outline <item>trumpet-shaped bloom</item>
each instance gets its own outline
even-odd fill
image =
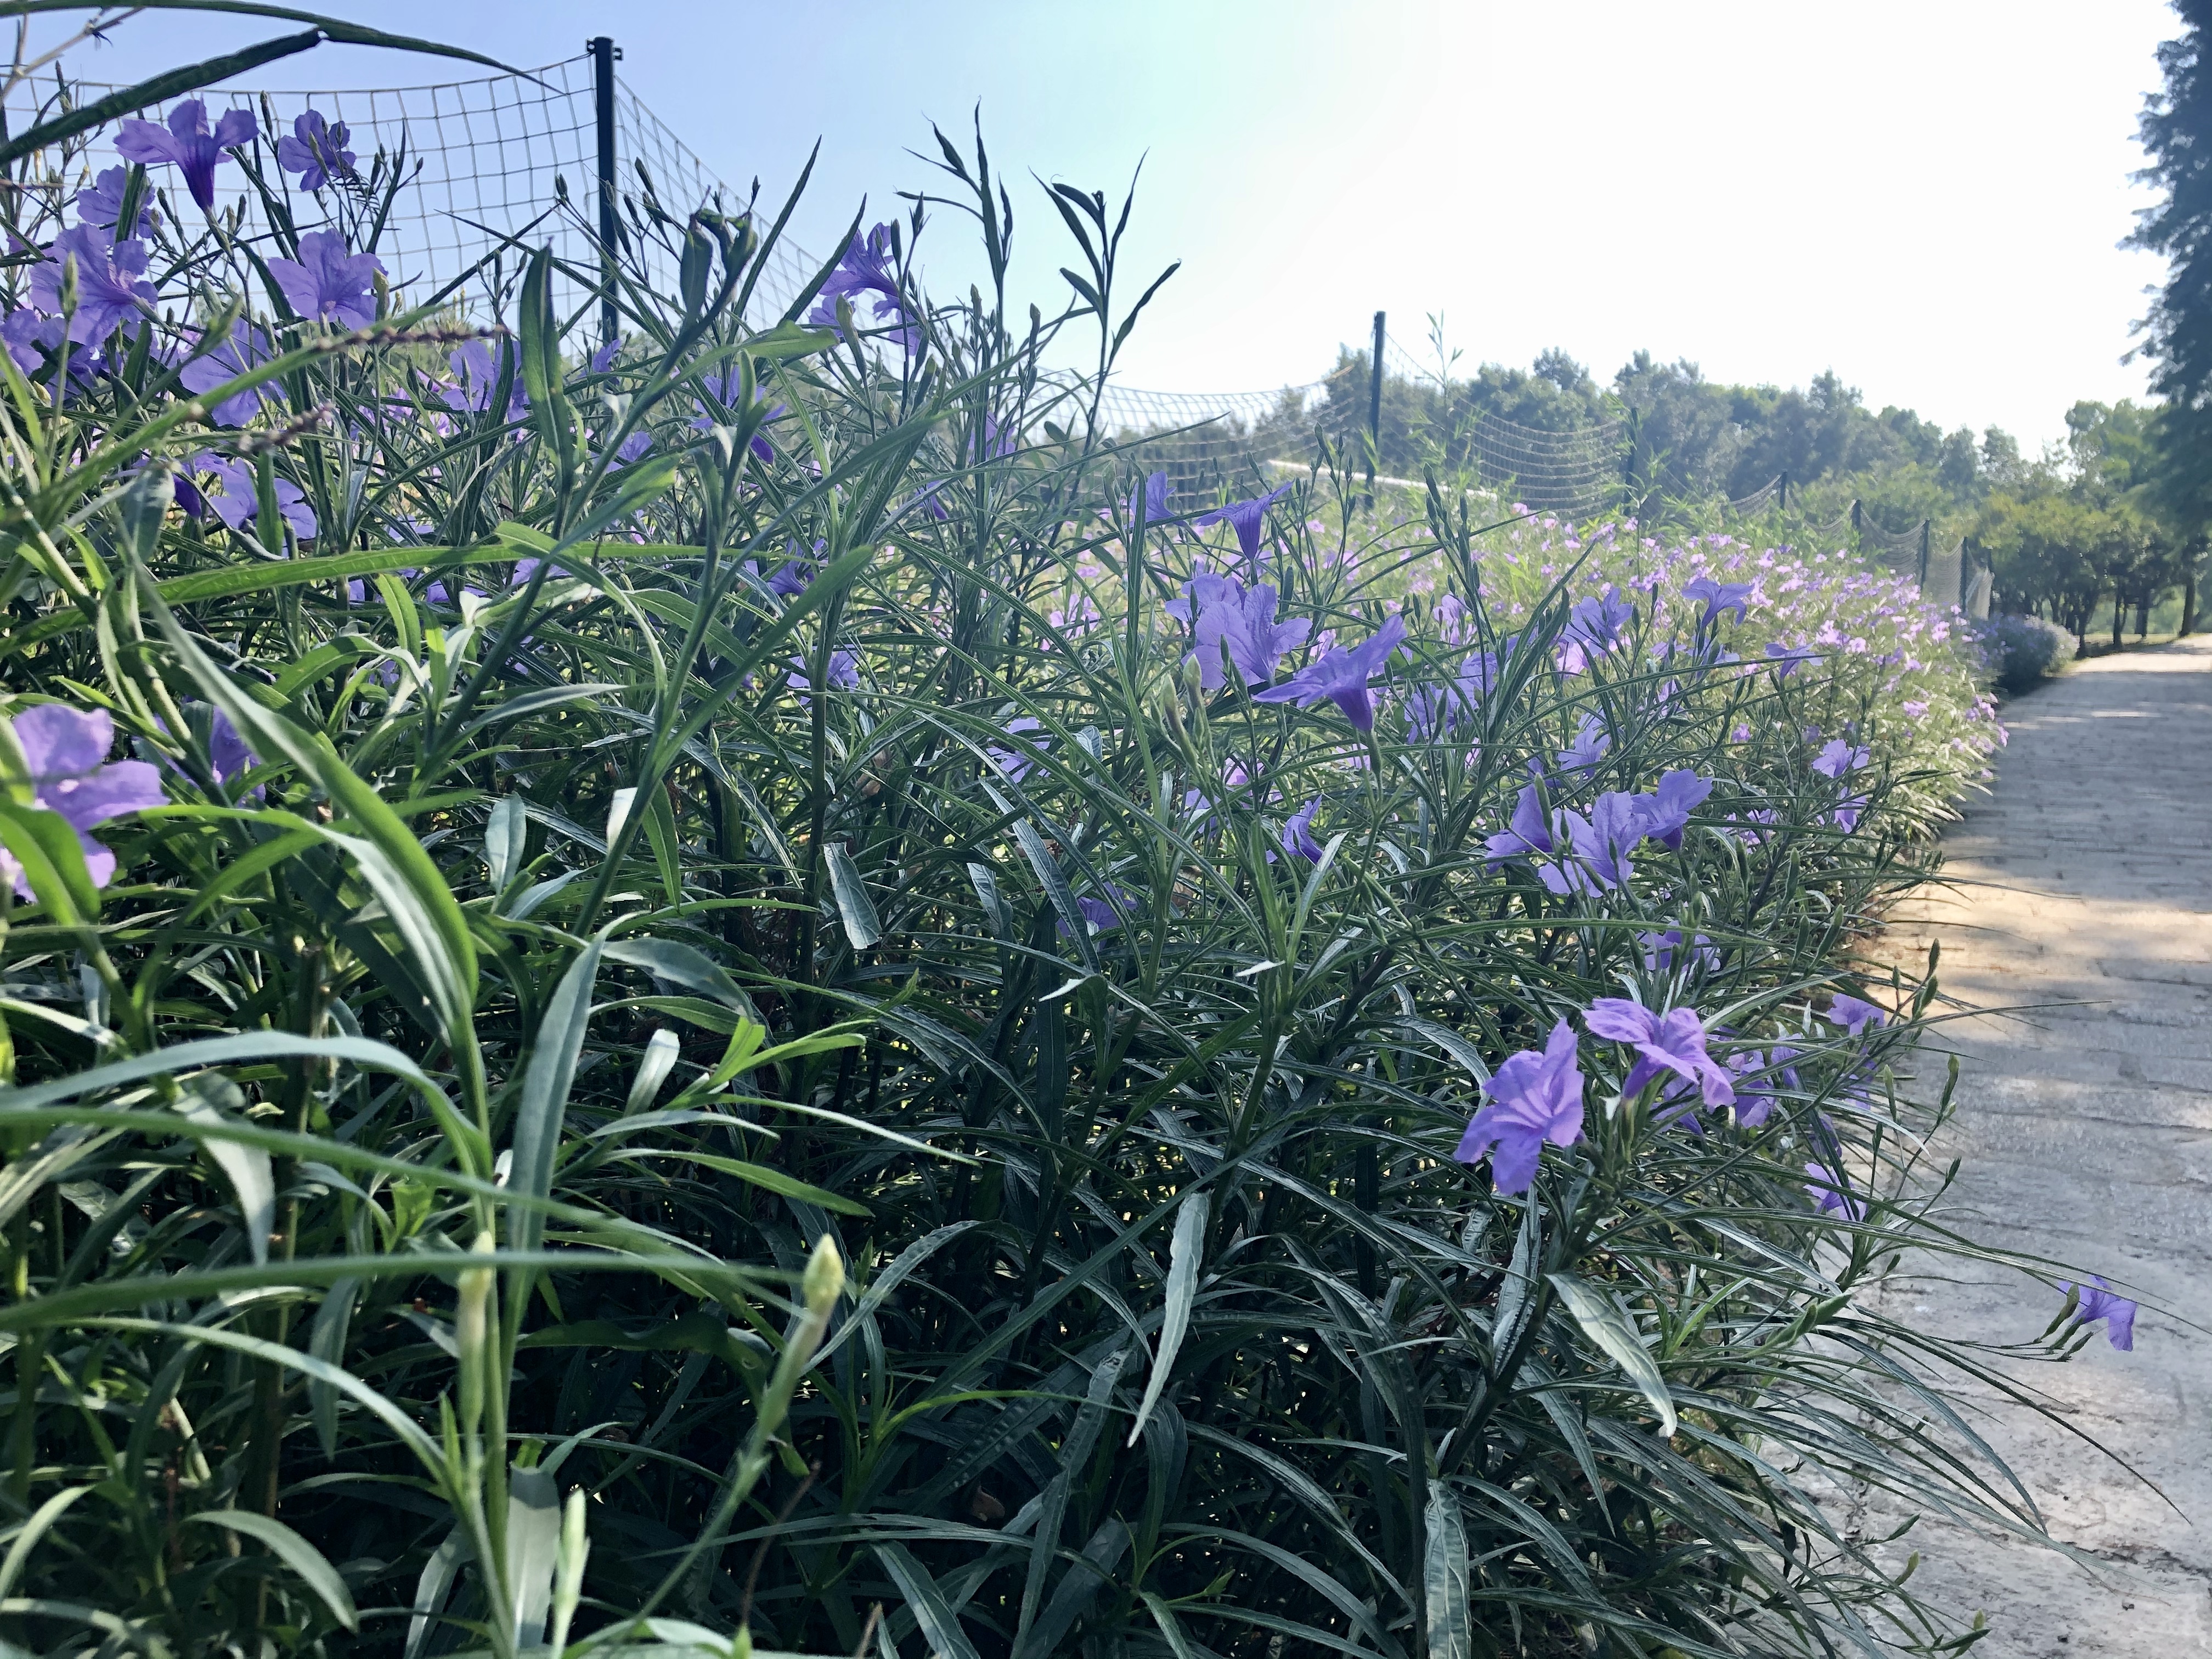
[[[1205,690],[1218,690],[1224,683],[1223,649],[1248,687],[1270,680],[1282,656],[1304,641],[1313,628],[1310,619],[1274,620],[1278,596],[1273,587],[1264,584],[1248,590],[1235,579],[1200,572],[1188,586],[1186,599],[1170,601],[1166,609],[1192,626],[1195,657]]]
[[[1401,645],[1407,635],[1403,619],[1394,615],[1371,636],[1357,647],[1334,648],[1281,685],[1254,695],[1255,702],[1296,702],[1302,707],[1310,707],[1325,697],[1334,701],[1361,733],[1371,732],[1375,716],[1368,687],[1370,678]]]
[[[837,301],[842,298],[852,304],[856,316],[862,296],[873,295],[872,320],[879,324],[889,319],[898,319],[890,334],[909,355],[920,349],[924,337],[902,296],[894,239],[895,227],[889,222],[874,226],[864,239],[856,233],[820,293],[816,305],[806,319],[811,326],[837,325]]]
[[[308,321],[331,320],[349,328],[366,328],[374,321],[376,310],[373,278],[385,270],[374,253],[349,254],[342,234],[334,231],[316,231],[301,236],[298,261],[272,256],[265,261],[270,270],[295,313]]]
[[[31,708],[15,715],[11,724],[27,763],[36,807],[58,813],[76,831],[93,884],[104,887],[112,880],[117,866],[114,854],[87,832],[109,819],[164,803],[157,768],[143,761],[106,762],[113,741],[112,719],[106,712],[50,704]],[[21,866],[0,848],[0,872],[26,900],[33,896]]]
[[[1634,876],[1630,854],[1645,832],[1633,797],[1621,792],[1607,792],[1597,797],[1588,817],[1571,811],[1560,811],[1558,818],[1566,833],[1570,856],[1558,862],[1539,865],[1537,873],[1547,889],[1559,897],[1573,893],[1591,894],[1626,885]]]
[[[1806,1190],[1814,1201],[1819,1212],[1834,1212],[1848,1222],[1857,1223],[1864,1220],[1866,1214],[1865,1206],[1851,1196],[1842,1178],[1826,1166],[1816,1162],[1809,1162],[1804,1166],[1808,1179]]]
[[[128,232],[119,230],[129,170],[123,167],[107,167],[96,175],[92,185],[78,191],[75,200],[79,222],[106,229],[111,236],[120,234],[140,240],[150,236],[157,220],[150,207],[142,203],[135,224]]]
[[[1285,850],[1317,864],[1323,855],[1324,848],[1312,834],[1310,825],[1321,803],[1319,796],[1304,804],[1285,823],[1281,834],[1281,843]]]
[[[1292,489],[1288,482],[1256,498],[1231,502],[1192,520],[1194,528],[1205,528],[1224,521],[1230,525],[1247,560],[1257,560],[1266,509]]]
[[[97,225],[80,224],[60,233],[47,251],[46,260],[33,268],[29,284],[33,305],[51,316],[61,313],[65,265],[73,259],[76,269],[77,307],[69,324],[69,338],[81,343],[95,346],[118,328],[135,335],[157,295],[154,285],[143,279],[149,257],[144,243],[131,239],[117,240]]]
[[[1657,973],[1671,972],[1681,958],[1709,972],[1718,969],[1719,953],[1711,947],[1709,937],[1700,933],[1693,934],[1688,951],[1684,954],[1682,932],[1679,928],[1639,932],[1636,936],[1647,971]]]
[[[811,556],[798,554],[794,544],[787,548],[788,558],[767,584],[770,592],[784,599],[793,598],[805,592],[819,573],[819,561],[826,542],[818,538],[814,544]]]
[[[1835,738],[1827,742],[1812,764],[1812,769],[1832,779],[1840,779],[1847,771],[1857,769],[1867,765],[1870,757],[1870,750],[1863,746],[1855,746],[1844,738]]]
[[[1832,997],[1831,1006],[1825,1016],[1830,1022],[1843,1026],[1850,1036],[1856,1036],[1869,1025],[1879,1026],[1886,1023],[1885,1012],[1871,1003],[1844,994],[1837,994]]]
[[[1612,744],[1599,717],[1586,714],[1581,718],[1573,742],[1555,757],[1555,763],[1564,771],[1594,771]]]
[[[252,751],[228,714],[220,708],[186,701],[181,711],[195,718],[202,708],[207,708],[208,760],[215,781],[227,786],[234,783],[259,763],[258,757]],[[258,799],[264,793],[258,787],[249,793]],[[158,758],[165,769],[170,765],[165,756]],[[164,722],[157,721],[165,732],[168,729]]]
[[[1672,1073],[1698,1086],[1706,1105],[1723,1108],[1732,1103],[1735,1095],[1728,1071],[1707,1054],[1705,1028],[1693,1009],[1678,1007],[1659,1015],[1629,1000],[1610,998],[1594,1000],[1584,1020],[1593,1035],[1627,1044],[1639,1055],[1623,1084],[1623,1097],[1633,1097],[1662,1073]]]
[[[2081,1326],[2106,1321],[2107,1338],[2114,1349],[2131,1352],[2133,1346],[2133,1324],[2139,1304],[2112,1291],[2108,1282],[2100,1276],[2091,1275],[2091,1282],[2076,1286],[2062,1282],[2058,1288],[2063,1291],[2078,1291],[2076,1321]]]
[[[26,307],[11,312],[0,320],[0,339],[18,369],[27,377],[42,373],[48,355],[61,350],[64,342],[63,324],[58,318],[45,316]]]
[[[1569,622],[1562,634],[1558,664],[1563,673],[1581,673],[1590,659],[1608,650],[1636,613],[1632,604],[1623,597],[1618,586],[1608,586],[1603,595],[1578,601],[1571,609]]]
[[[441,388],[445,403],[457,413],[480,413],[490,407],[501,371],[512,364],[513,376],[505,418],[510,422],[520,420],[528,412],[529,404],[513,341],[501,339],[496,360],[489,346],[481,339],[466,340],[447,356],[453,382]]]
[[[226,149],[251,143],[258,135],[258,125],[251,111],[234,109],[226,112],[210,133],[204,100],[195,99],[182,100],[172,109],[166,129],[143,119],[126,119],[121,124],[115,143],[116,152],[126,161],[147,166],[175,165],[183,172],[190,195],[204,211],[211,211],[214,200],[214,173]]]
[[[1683,597],[1704,604],[1699,627],[1710,627],[1722,612],[1732,611],[1739,623],[1744,619],[1753,585],[1746,583],[1723,583],[1709,577],[1700,577],[1683,585]]]
[[[1680,850],[1691,811],[1710,796],[1714,786],[1712,780],[1700,777],[1691,769],[1675,769],[1663,775],[1653,793],[1634,797],[1644,835],[1667,846],[1671,850]]]
[[[1507,830],[1488,836],[1485,845],[1492,867],[1508,859],[1552,854],[1555,845],[1537,787],[1531,785],[1522,787]]]
[[[187,470],[193,475],[212,475],[210,478],[199,478],[195,488],[204,502],[232,531],[243,531],[259,512],[255,469],[245,463],[204,452],[191,460]],[[282,477],[274,479],[274,494],[279,516],[301,541],[311,539],[317,534],[318,522],[298,487]],[[442,599],[442,594],[434,590],[432,599]]]
[[[1494,653],[1479,651],[1464,659],[1453,679],[1443,684],[1416,687],[1408,697],[1407,712],[1410,732],[1416,740],[1425,741],[1435,736],[1449,736],[1463,723],[1471,721],[1480,703],[1497,683],[1498,659]]]
[[[1036,756],[1027,747],[987,745],[986,752],[992,763],[1012,781],[1019,782],[1036,763]],[[1042,722],[1036,717],[1022,716],[1009,722],[1003,730],[1009,737],[1019,738],[1039,751],[1050,746],[1050,738],[1027,735],[1041,731]]]
[[[1789,1062],[1796,1057],[1798,1050],[1785,1045],[1777,1045],[1766,1055],[1753,1048],[1730,1054],[1726,1062],[1735,1080],[1736,1120],[1744,1127],[1759,1127],[1765,1122],[1777,1103],[1776,1084],[1795,1090],[1801,1086],[1799,1076]]]
[[[1474,1115],[1454,1155],[1456,1160],[1472,1165],[1489,1152],[1496,1191],[1508,1195],[1527,1190],[1534,1179],[1544,1141],[1563,1148],[1580,1139],[1584,1124],[1583,1080],[1578,1067],[1575,1032],[1564,1018],[1557,1023],[1542,1051],[1522,1050],[1509,1057],[1481,1087],[1488,1103]]]
[[[1765,653],[1774,667],[1778,679],[1785,679],[1804,663],[1820,660],[1819,653],[1804,647],[1786,647],[1778,643],[1771,642],[1765,647]]]
[[[292,134],[278,140],[278,163],[283,172],[301,173],[297,188],[310,192],[322,189],[333,176],[352,177],[356,155],[346,147],[351,136],[344,122],[331,125],[320,112],[309,108],[295,118]]]
[[[833,690],[848,691],[858,690],[861,685],[856,654],[851,649],[838,647],[832,650],[825,672],[826,683]],[[804,657],[793,657],[793,671],[787,678],[787,684],[799,692],[799,700],[802,706],[811,706],[811,693],[813,688],[808,663]]]
[[[180,384],[192,394],[204,394],[270,360],[276,354],[266,333],[240,320],[234,324],[230,335],[184,365],[179,374]],[[249,419],[264,405],[283,404],[282,387],[271,382],[234,394],[214,406],[210,415],[218,425],[238,425]]]
[[[1128,502],[1128,516],[1133,521],[1141,516],[1148,525],[1162,524],[1173,517],[1168,477],[1164,471],[1156,471],[1147,475],[1141,483],[1133,487]]]

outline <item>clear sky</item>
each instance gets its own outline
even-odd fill
[[[1947,426],[2002,424],[2032,446],[2060,434],[2071,401],[2142,394],[2142,366],[2120,363],[2160,262],[2117,247],[2148,196],[2128,180],[2142,159],[2133,136],[2159,40],[2179,30],[2164,0],[1861,0],[1856,4],[1385,0],[1323,6],[1298,0],[821,0],[800,6],[694,0],[329,0],[331,13],[534,66],[574,54],[597,32],[618,40],[627,82],[725,179],[781,195],[818,137],[823,155],[794,229],[805,246],[826,252],[863,195],[882,208],[929,179],[930,120],[961,131],[978,101],[994,159],[1016,181],[1018,292],[1053,308],[1070,250],[1031,173],[1118,192],[1145,164],[1124,257],[1139,276],[1183,262],[1123,354],[1127,383],[1166,390],[1255,389],[1317,379],[1383,308],[1395,337],[1419,353],[1435,312],[1465,358],[1522,364],[1559,345],[1607,379],[1638,348],[1698,362],[1711,378],[1799,384],[1832,366],[1875,407],[1901,403]],[[283,30],[283,25],[153,13],[74,58],[86,79],[127,79]],[[407,85],[468,72],[360,49],[324,49],[256,72],[270,87]],[[945,216],[925,240],[925,264],[939,292],[971,276],[962,227]]]

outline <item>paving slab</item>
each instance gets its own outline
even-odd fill
[[[2027,1543],[1924,1523],[1887,1551],[1899,1565],[1917,1549],[1917,1590],[1958,1613],[1985,1612],[1992,1633],[1972,1650],[1981,1659],[2212,1654],[2212,1338],[2182,1321],[2212,1324],[2212,642],[2191,641],[2088,661],[2004,710],[2011,736],[1990,789],[1947,839],[1946,883],[1900,906],[1882,949],[1903,964],[1923,961],[1929,939],[1942,942],[1941,989],[1971,1014],[1943,1027],[1942,1041],[1962,1056],[1958,1113],[1943,1150],[1963,1161],[1950,1200],[1969,1230],[2015,1249],[2068,1261],[2135,1287],[2144,1301],[2132,1353],[2114,1352],[2100,1337],[2069,1364],[2014,1369],[2051,1401],[2059,1424],[1985,1394],[1964,1395],[2075,1559]],[[1901,1313],[1959,1335],[2004,1342],[2033,1340],[2057,1307],[2046,1289],[1978,1267],[1942,1278],[1901,1276],[1885,1291]]]

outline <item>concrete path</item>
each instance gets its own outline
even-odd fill
[[[1980,1016],[1947,1028],[1963,1057],[1960,1109],[1948,1150],[1964,1161],[1954,1198],[1971,1231],[2137,1285],[2143,1298],[2212,1326],[2212,642],[2192,642],[2090,661],[2004,710],[2011,736],[1990,797],[1976,802],[1948,842],[1951,890],[1907,905],[1884,951],[1923,962],[1928,937],[1942,939],[1941,988],[1977,1009],[2034,1007],[2024,1016]],[[2126,1459],[2178,1506],[2048,1422],[1990,1400],[1984,1427],[2033,1492],[2056,1535],[2094,1558],[2087,1568],[2049,1550],[1923,1528],[1889,1550],[1898,1565],[1916,1547],[1925,1558],[1912,1586],[1941,1605],[1986,1611],[1994,1633],[1973,1650],[1978,1658],[2212,1654],[2212,1339],[2145,1306],[2132,1354],[2113,1352],[2101,1336],[2069,1364],[2017,1368],[2052,1398],[2067,1422]],[[1978,1280],[1899,1280],[1887,1291],[1913,1319],[1961,1335],[2013,1341],[2034,1339],[2058,1305],[2040,1286],[1991,1274]]]

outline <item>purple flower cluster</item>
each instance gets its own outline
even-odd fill
[[[1266,684],[1283,656],[1305,641],[1313,628],[1310,618],[1276,622],[1277,593],[1272,586],[1262,585],[1248,589],[1237,579],[1201,572],[1185,588],[1185,597],[1169,602],[1165,610],[1191,627],[1194,656],[1204,690],[1218,691],[1224,684],[1224,651],[1247,687]]]
[[[1554,896],[1589,895],[1626,885],[1634,874],[1630,855],[1638,842],[1648,838],[1678,850],[1692,810],[1707,798],[1714,785],[1686,768],[1664,774],[1655,791],[1646,795],[1610,791],[1598,795],[1587,816],[1571,810],[1558,809],[1547,816],[1538,784],[1522,788],[1507,830],[1489,837],[1485,847],[1492,866],[1511,859],[1534,860],[1539,878]]]
[[[113,743],[112,719],[104,709],[82,710],[59,704],[43,704],[22,710],[9,722],[26,763],[35,807],[59,814],[75,831],[93,884],[104,888],[112,880],[117,863],[114,853],[88,833],[94,827],[125,814],[165,804],[156,766],[138,760],[106,762]],[[9,879],[23,899],[33,896],[22,867],[4,848],[0,848],[0,879]]]

